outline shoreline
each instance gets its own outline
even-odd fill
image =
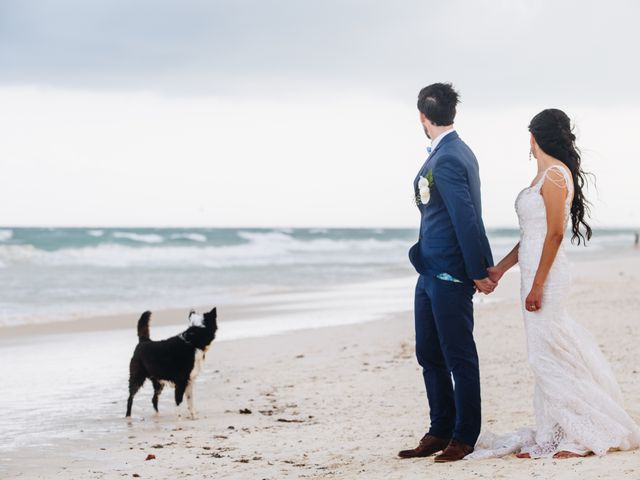
[[[322,305],[327,302],[335,302],[339,305],[349,300],[349,296],[358,294],[364,297],[377,297],[381,314],[393,313],[398,310],[397,305],[398,301],[391,297],[395,294],[400,296],[400,302],[406,303],[410,308],[410,287],[415,281],[414,276],[392,276],[384,279],[339,285],[315,289],[276,291],[251,297],[246,302],[179,308],[171,308],[152,310],[152,327],[169,327],[186,328],[188,320],[188,313],[192,308],[198,312],[208,311],[216,305],[219,317],[225,324],[240,322],[258,322],[265,317],[274,321],[290,321],[313,310],[315,316],[326,319],[326,327],[342,324],[331,320],[331,311],[335,307]],[[95,332],[105,332],[128,329],[135,330],[141,312],[101,315],[89,315],[82,318],[67,320],[47,321],[18,325],[0,326],[1,339],[14,339],[22,337]],[[343,324],[361,323],[375,320],[376,312],[370,309],[361,321],[348,321]],[[305,328],[323,328],[322,319]],[[359,313],[345,309],[344,313],[353,315]]]
[[[192,308],[199,312],[208,310],[215,306],[223,313],[222,317],[241,321],[253,319],[288,303],[287,295],[304,297],[305,295],[320,292],[330,295],[345,288],[365,287],[381,282],[396,282],[401,281],[414,282],[417,277],[417,273],[408,276],[391,276],[382,280],[340,284],[333,287],[285,291],[276,291],[267,294],[261,293],[244,303],[219,304],[153,309],[153,325],[160,327],[171,326],[180,327],[186,325],[188,313]],[[38,335],[50,335],[83,332],[95,332],[125,329],[135,329],[136,322],[144,310],[137,312],[127,312],[102,315],[88,314],[78,318],[27,323],[18,325],[0,325],[0,335],[4,339]],[[614,262],[618,262],[626,258],[633,259],[640,255],[640,249],[629,248],[625,250],[612,252],[595,251],[587,254],[570,254],[570,260],[574,269],[580,269],[581,265]],[[487,297],[481,296],[476,306],[484,307],[486,303],[492,303],[496,297],[500,301],[519,296],[519,289],[511,288],[506,292],[504,291]],[[301,305],[297,310],[286,309],[286,315],[304,314],[306,305]],[[515,275],[517,271],[511,270],[507,275]]]

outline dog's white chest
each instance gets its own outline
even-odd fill
[[[190,379],[195,379],[200,372],[204,363],[205,353],[203,350],[196,348],[195,350],[194,365],[190,375]]]

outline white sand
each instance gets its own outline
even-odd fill
[[[504,459],[437,464],[430,459],[399,460],[395,455],[400,448],[413,447],[426,429],[428,411],[421,375],[414,357],[412,314],[407,310],[384,320],[362,324],[301,331],[281,335],[215,343],[208,356],[195,390],[199,420],[176,420],[169,389],[160,401],[161,415],[153,416],[148,386],[139,393],[134,404],[134,418],[128,426],[124,418],[126,386],[122,385],[121,399],[95,421],[110,431],[54,441],[53,445],[0,452],[0,478],[130,478],[136,473],[142,478],[218,478],[243,479],[316,478],[415,479],[537,478],[546,479],[640,479],[640,452],[616,452],[603,457],[562,460],[521,460],[512,456]],[[640,420],[640,252],[619,257],[575,264],[575,283],[570,303],[571,313],[597,337],[621,384],[628,411]],[[476,315],[476,334],[481,362],[484,427],[498,433],[533,424],[531,376],[526,363],[524,336],[517,297],[518,275],[507,276],[495,294],[505,301],[479,306]],[[250,408],[252,414],[239,414],[240,408]],[[148,454],[156,455],[154,460],[144,461]]]

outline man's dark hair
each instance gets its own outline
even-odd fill
[[[445,126],[453,124],[456,113],[456,107],[459,102],[459,96],[450,83],[435,83],[423,88],[419,93],[417,105],[419,111],[425,115],[425,117],[437,126]]]

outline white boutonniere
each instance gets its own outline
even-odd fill
[[[430,198],[431,189],[433,185],[433,175],[432,170],[429,170],[425,176],[420,176],[418,183],[418,194],[416,200],[417,204],[421,203],[425,205],[429,202]]]

